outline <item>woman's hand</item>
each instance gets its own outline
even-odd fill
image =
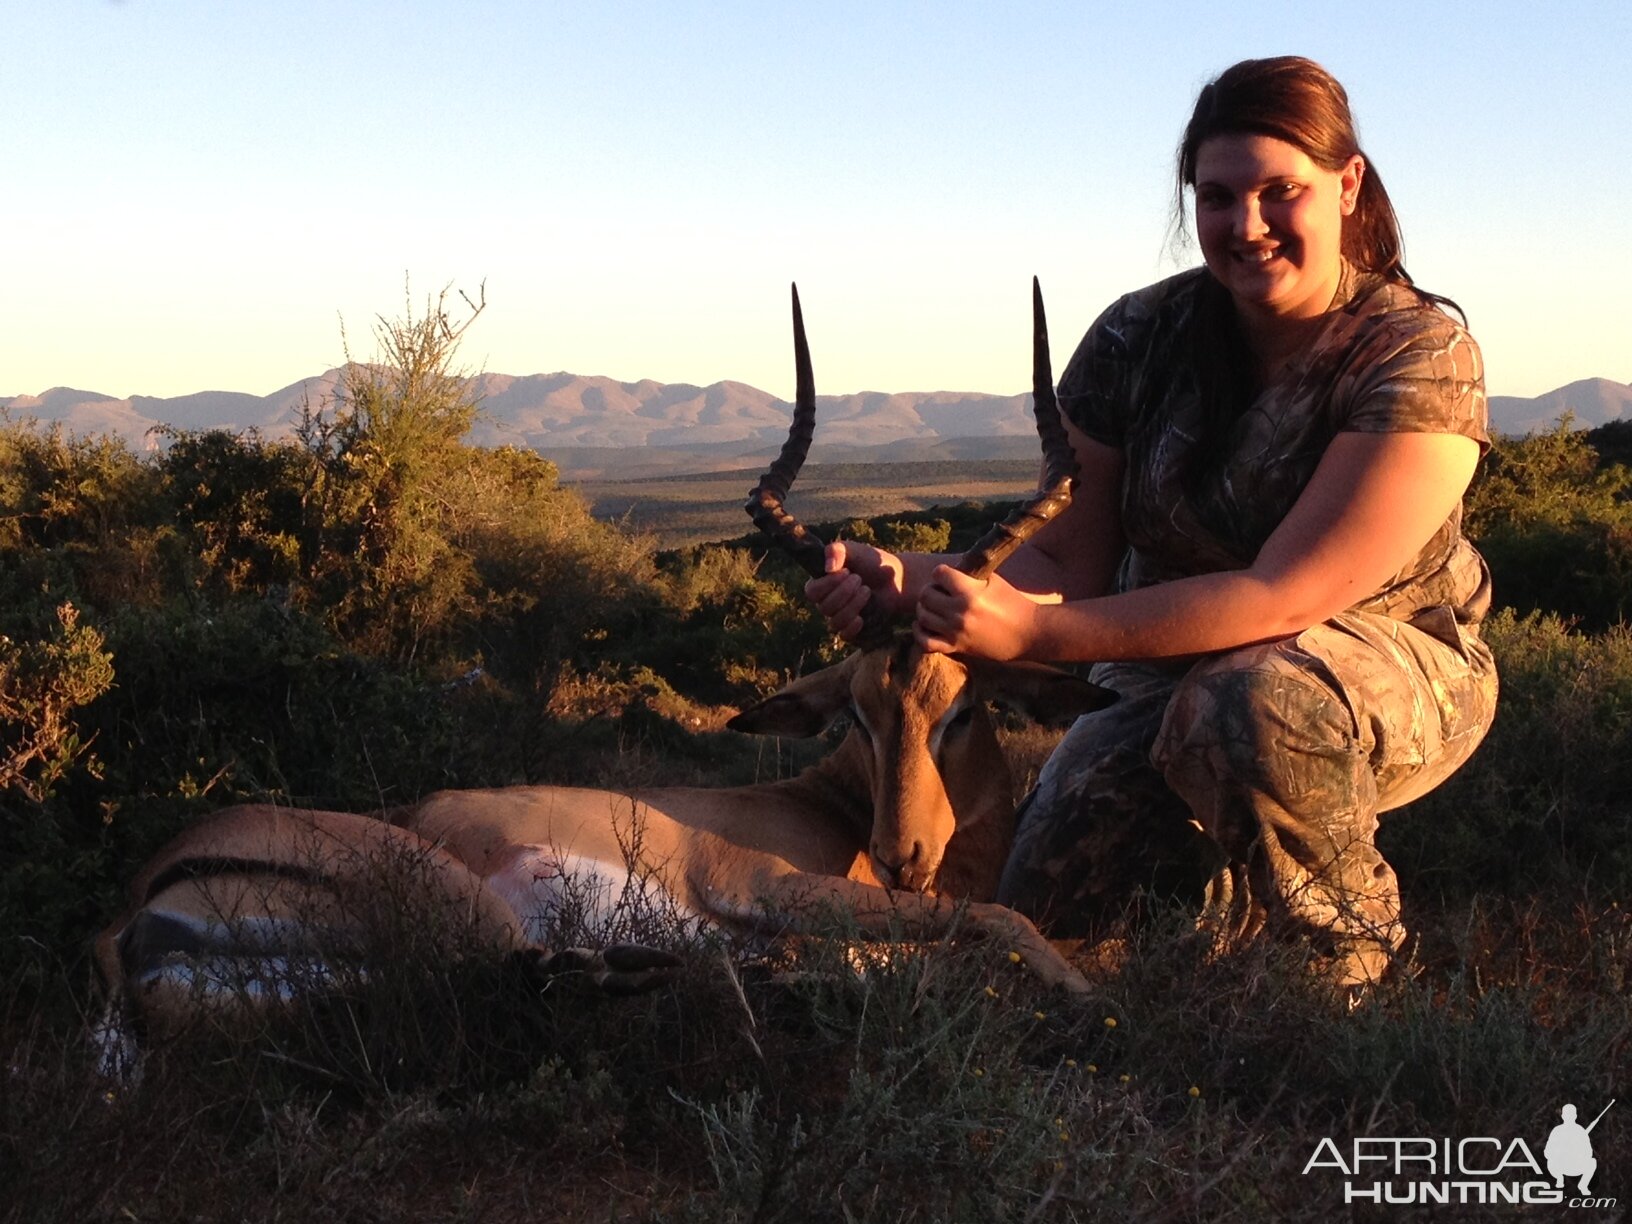
[[[862,629],[862,611],[875,591],[892,612],[902,609],[905,602],[903,594],[904,564],[895,554],[855,541],[837,541],[827,544],[825,560],[827,572],[822,577],[806,581],[805,593],[825,619],[830,630],[848,641],[853,641]]]
[[[984,580],[972,578],[950,566],[938,566],[919,598],[914,633],[921,648],[934,654],[959,652],[993,660],[1004,661],[1028,657],[1034,644],[1039,605],[998,575]]]

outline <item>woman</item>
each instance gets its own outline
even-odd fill
[[[1336,984],[1375,980],[1404,940],[1395,875],[1374,846],[1377,813],[1417,798],[1457,769],[1482,739],[1494,711],[1497,677],[1476,628],[1489,604],[1488,571],[1460,531],[1461,499],[1489,442],[1480,353],[1467,332],[1405,274],[1397,219],[1376,170],[1360,150],[1343,87],[1313,61],[1287,57],[1237,63],[1201,92],[1178,153],[1180,212],[1188,191],[1204,265],[1119,299],[1091,327],[1065,371],[1058,394],[1081,469],[1075,502],[986,583],[967,578],[930,555],[890,554],[851,542],[829,547],[828,573],[806,589],[835,631],[853,636],[870,588],[916,615],[915,633],[924,649],[999,658],[1095,662],[1092,678],[1122,694],[1116,706],[1078,721],[1054,753],[1026,804],[999,897],[1065,935],[1082,934],[1137,886],[1174,887],[1187,873],[1205,881],[1204,925],[1223,948],[1254,937],[1266,924],[1312,934]]]

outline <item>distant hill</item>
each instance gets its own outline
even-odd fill
[[[589,467],[640,465],[642,450],[657,468],[672,470],[673,462],[692,456],[729,467],[733,460],[775,449],[785,436],[792,405],[756,388],[728,380],[704,387],[554,373],[525,376],[482,374],[474,379],[482,410],[471,438],[481,445],[516,444],[570,460],[587,458]],[[822,429],[816,446],[832,459],[868,459],[878,447],[890,459],[993,457],[993,438],[1012,438],[1020,448],[1034,447],[1029,395],[1000,396],[952,392],[890,394],[865,392],[817,398]],[[317,409],[331,402],[341,371],[336,369],[262,396],[213,390],[176,398],[124,397],[58,387],[39,395],[0,398],[0,409],[82,433],[113,433],[140,449],[159,445],[147,432],[160,423],[183,429],[257,429],[271,437],[291,434],[306,403]]]
[[[187,430],[226,428],[239,431],[255,428],[271,436],[290,435],[299,419],[302,405],[309,402],[314,408],[329,401],[341,371],[329,370],[325,374],[296,383],[264,396],[228,391],[207,391],[171,398],[136,395],[123,399],[100,393],[58,387],[35,396],[0,397],[0,409],[14,419],[30,417],[46,424],[61,423],[73,433],[115,433],[140,450],[158,445],[147,432],[160,424]]]
[[[1574,382],[1540,396],[1528,399],[1494,396],[1489,401],[1492,426],[1503,434],[1520,435],[1552,428],[1563,414],[1572,414],[1578,428],[1591,428],[1622,419],[1632,419],[1632,386],[1599,377]]]
[[[660,474],[742,466],[735,461],[773,453],[785,435],[791,405],[763,391],[732,380],[701,387],[644,380],[632,383],[564,373],[526,375],[482,374],[474,382],[483,407],[472,440],[485,445],[508,443],[539,450],[571,472]],[[944,392],[866,393],[818,397],[821,424],[813,456],[825,462],[896,462],[1021,458],[1035,448],[1029,396]],[[330,402],[342,371],[335,368],[264,396],[211,390],[174,398],[135,396],[124,398],[59,386],[38,395],[0,398],[0,411],[64,426],[73,432],[117,434],[139,450],[159,444],[147,432],[159,423],[190,430],[221,427],[283,437],[293,431],[303,405],[319,408]],[[1589,378],[1534,398],[1491,397],[1492,427],[1511,435],[1546,429],[1568,411],[1584,429],[1632,416],[1632,385]]]

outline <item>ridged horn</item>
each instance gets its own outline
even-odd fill
[[[745,507],[756,527],[812,577],[822,577],[825,571],[825,544],[785,510],[784,501],[806,458],[813,437],[815,417],[814,377],[796,284],[791,288],[796,370],[796,394],[793,418],[788,436],[771,467],[750,492]],[[892,634],[891,619],[875,594],[863,611],[863,627],[855,644],[865,648],[883,643]]]
[[[1033,394],[1035,419],[1044,454],[1044,470],[1038,493],[1017,507],[1004,520],[990,529],[962,558],[956,567],[970,576],[983,579],[991,576],[1011,554],[1069,504],[1076,484],[1077,462],[1058,412],[1052,378],[1045,311],[1039,281],[1033,277]]]

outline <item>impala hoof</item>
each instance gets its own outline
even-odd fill
[[[678,955],[637,944],[620,943],[611,945],[602,950],[601,956],[608,968],[620,972],[631,972],[644,970],[680,968],[684,962]]]
[[[535,961],[535,971],[546,978],[574,975],[586,979],[606,994],[622,996],[642,993],[669,983],[684,962],[672,953],[636,944],[615,944],[600,950],[578,947],[568,948]]]

